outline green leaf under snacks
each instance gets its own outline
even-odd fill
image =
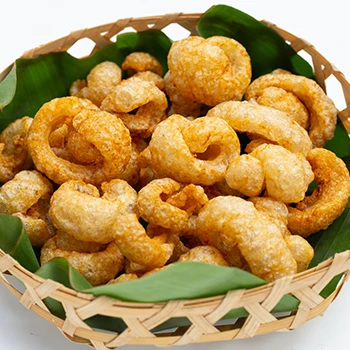
[[[9,74],[0,84],[0,107],[5,106],[0,112],[0,131],[4,129],[7,125],[17,119],[27,115],[33,117],[38,110],[44,103],[49,101],[54,98],[69,95],[69,88],[73,81],[77,79],[85,79],[90,70],[96,65],[104,61],[112,61],[120,65],[128,54],[134,51],[141,51],[148,52],[156,57],[163,66],[165,72],[167,69],[167,55],[171,45],[171,41],[165,34],[160,31],[154,30],[138,33],[127,33],[119,35],[116,43],[100,50],[90,57],[82,59],[77,59],[66,52],[49,54],[40,56],[34,59],[20,59],[16,60],[16,70],[12,70]]]
[[[16,217],[0,214],[0,248],[6,253],[10,255],[29,271],[34,272],[39,268],[39,264],[36,257],[28,237],[21,221],[21,220]]]
[[[265,74],[269,73],[275,69],[280,68],[288,70],[296,74],[305,76],[311,78],[313,77],[313,71],[311,66],[288,45],[282,37],[266,25],[247,14],[229,6],[225,5],[215,5],[210,8],[201,18],[197,26],[200,35],[206,38],[212,36],[219,35],[229,37],[234,39],[241,43],[246,49],[251,58],[253,74],[253,79]]]
[[[325,148],[335,153],[338,157],[343,158],[350,157],[350,138],[344,126],[339,119],[338,120],[335,132],[334,137],[326,143]]]

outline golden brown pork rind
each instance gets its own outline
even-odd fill
[[[170,177],[180,182],[204,185],[211,185],[224,179],[226,169],[231,159],[238,156],[240,152],[240,146],[238,138],[236,134],[233,130],[226,122],[219,118],[200,118],[190,122],[185,118],[179,115],[172,115],[157,126],[149,145],[141,154],[148,162],[158,177]]]
[[[238,247],[253,273],[258,276],[268,281],[272,281],[281,277],[295,274],[297,271],[297,264],[284,239],[281,230],[271,221],[267,217],[256,210],[253,204],[237,197],[228,196],[224,197],[217,197],[211,200],[201,211],[198,216],[197,225],[198,231],[217,236],[225,235],[229,237]]]
[[[113,87],[121,82],[122,78],[122,72],[119,66],[112,62],[107,61],[99,64],[94,67],[90,72],[87,77],[87,81],[83,80],[78,80],[74,81],[70,89],[70,95],[89,100],[99,107],[104,99],[108,94]]]
[[[200,262],[213,265],[224,266],[228,266],[227,262],[223,257],[219,250],[213,247],[209,246],[200,246],[193,248],[185,254],[181,255],[178,261],[181,262],[186,262],[190,261],[195,262]]]
[[[126,57],[122,64],[122,69],[128,72],[128,76],[132,76],[136,73],[141,72],[150,71],[160,76],[164,75],[163,74],[163,69],[161,65],[157,59],[153,56],[148,53],[144,52],[133,52]]]
[[[315,147],[323,147],[327,141],[333,137],[336,125],[337,111],[333,101],[327,96],[319,85],[314,81],[305,77],[288,74],[267,74],[256,79],[248,88],[245,94],[245,97],[248,101],[260,99],[258,98],[264,94],[265,89],[272,87],[276,87],[294,95],[304,104],[310,116],[310,129],[309,133],[311,141]]]
[[[158,123],[166,117],[166,110],[168,106],[166,95],[152,82],[146,81],[136,77],[133,77],[123,81],[118,85],[113,88],[109,94],[101,104],[101,109],[109,112],[120,118],[128,128],[133,136],[145,138],[149,137],[153,132]]]
[[[245,49],[242,45],[233,39],[217,36],[206,39],[196,36],[191,36],[173,44],[169,52],[168,59],[168,63],[174,85],[185,98],[198,103],[214,106],[224,101],[233,100],[241,100],[244,93],[250,82],[251,76],[251,67],[250,58]]]
[[[312,147],[311,141],[305,129],[292,120],[287,114],[278,110],[245,101],[243,102],[228,101],[220,104],[213,108],[207,113],[207,117],[216,117],[224,119],[236,132],[247,132],[259,135],[266,139],[273,141],[294,153],[302,153],[305,157]]]
[[[53,190],[50,181],[37,171],[25,171],[18,172],[14,178],[3,185],[0,189],[0,212],[16,216],[21,219],[31,242],[34,247],[41,247],[48,239],[54,235],[54,230],[48,217],[49,203]]]
[[[116,276],[124,267],[124,257],[114,242],[109,243],[104,250],[94,253],[84,253],[72,251],[67,251],[59,249],[57,246],[56,236],[46,242],[41,251],[41,265],[44,265],[54,258],[64,258],[75,268],[94,286],[105,284]]]
[[[27,149],[27,142],[26,142],[28,131],[33,119],[28,117],[24,117],[17,120],[7,126],[0,135],[0,182],[6,182],[12,179],[16,174],[22,170],[27,170],[33,165]]]
[[[61,184],[69,180],[82,180],[94,184],[100,184],[111,179],[116,178],[122,174],[126,167],[130,159],[131,149],[131,138],[129,132],[120,119],[106,112],[97,110],[97,107],[87,100],[80,99],[76,97],[67,97],[55,99],[43,105],[38,112],[30,128],[28,136],[28,149],[38,170],[42,172],[55,182]],[[81,138],[94,145],[102,155],[103,159],[103,163],[91,164],[83,165],[70,162],[55,155],[50,146],[49,139],[51,133],[63,124],[67,124],[75,129],[81,136]]]
[[[312,194],[297,204],[295,208],[289,206],[289,213],[288,228],[293,234],[297,234],[303,237],[306,237],[321,230],[326,229],[337,218],[341,215],[349,201],[350,193],[350,181],[349,172],[344,162],[333,153],[325,149],[319,148],[315,148],[308,153],[307,158],[312,167],[318,186]]]

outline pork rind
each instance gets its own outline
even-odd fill
[[[284,239],[281,230],[270,220],[256,209],[253,204],[237,197],[228,196],[226,197],[217,197],[213,199],[203,208],[199,214],[197,222],[197,227],[200,232],[204,232],[219,236],[224,235],[228,236],[238,247],[253,273],[258,276],[268,281],[272,281],[281,277],[295,274],[297,270],[297,264]]]
[[[203,188],[192,184],[185,186],[169,178],[163,178],[154,180],[139,191],[137,207],[141,217],[151,224],[170,229],[175,232],[183,230],[188,227],[188,221],[190,216],[198,212],[200,208],[208,202],[208,199],[204,192]],[[163,200],[166,196],[167,200]]]
[[[289,213],[288,228],[293,234],[297,234],[303,237],[306,237],[321,230],[325,229],[332,224],[334,220],[340,216],[348,203],[350,195],[350,181],[349,172],[344,162],[333,153],[325,149],[319,148],[315,148],[309,152],[307,159],[312,167],[318,186],[312,194],[297,204],[295,208],[289,206]]]
[[[250,58],[243,46],[233,39],[217,36],[206,39],[196,36],[190,36],[190,37],[174,43],[169,52],[168,59],[168,63],[174,85],[185,98],[198,103],[214,106],[224,101],[233,100],[241,100],[244,93],[250,82],[251,76],[251,67]]]
[[[134,78],[138,78],[145,81],[153,83],[157,86],[157,88],[164,92],[165,88],[165,83],[162,77],[157,74],[150,71],[143,71],[145,72],[140,72],[133,75]]]
[[[297,99],[301,101],[306,108],[310,117],[310,128],[309,133],[311,141],[315,147],[323,147],[327,141],[333,137],[336,125],[337,111],[333,101],[327,96],[319,85],[314,81],[305,77],[291,74],[268,74],[255,79],[246,91],[245,97],[248,101],[257,100],[264,94],[265,89],[272,87],[276,87],[294,95]],[[300,103],[293,106],[300,109]],[[274,107],[279,109],[278,104]],[[281,109],[285,110],[285,106]]]
[[[110,92],[111,88],[120,83],[122,79],[122,72],[118,65],[112,62],[105,61],[99,64],[94,67],[90,72],[87,77],[86,82],[83,80],[78,80],[74,81],[70,89],[70,95],[89,100],[99,107],[104,99],[108,94]]]
[[[133,77],[124,81],[112,89],[101,105],[101,109],[112,113],[120,118],[128,128],[133,136],[138,136],[144,138],[150,137],[158,123],[160,123],[166,116],[166,110],[168,106],[167,100],[165,94],[156,87],[154,83],[135,77]]]
[[[136,73],[141,72],[150,71],[160,76],[164,75],[163,74],[163,69],[161,65],[157,59],[153,56],[148,53],[144,52],[133,52],[126,57],[122,64],[122,69],[126,71],[130,77]]]
[[[199,117],[201,110],[201,104],[186,98],[181,94],[172,81],[170,71],[168,71],[164,77],[165,91],[169,98],[171,102],[171,110],[168,115],[175,114],[179,114],[185,117],[191,116],[192,117]]]
[[[287,229],[288,221],[288,208],[285,204],[281,202],[268,197],[255,197],[248,200],[253,202],[256,209],[263,214],[268,216],[281,230],[285,241],[293,256],[297,263],[298,268],[296,272],[302,272],[306,270],[314,256],[314,250],[310,244],[303,238],[297,235],[291,235],[290,231]]]
[[[49,180],[35,170],[30,171],[21,171],[11,180],[4,184],[0,189],[0,212],[19,217],[22,221],[31,242],[34,247],[41,247],[48,239],[54,235],[54,231],[48,216],[49,203],[53,190],[52,186]]]
[[[211,185],[224,179],[226,169],[231,159],[238,156],[240,152],[240,146],[238,138],[236,134],[226,122],[218,118],[201,118],[190,122],[185,118],[179,115],[172,115],[157,126],[149,145],[141,154],[148,162],[158,177],[170,177],[182,183],[190,183],[204,185]]]
[[[184,254],[180,257],[178,261],[181,262],[186,262],[190,261],[195,262],[200,262],[213,265],[224,266],[228,266],[227,262],[223,257],[219,250],[213,247],[209,246],[199,246],[192,249],[188,252]]]
[[[100,198],[100,192],[95,186],[82,182],[84,181],[71,180],[61,185],[51,198],[50,213],[51,220],[56,228],[61,231],[72,236],[77,240],[105,244],[114,240],[114,233],[111,228],[118,218],[118,214],[122,215],[126,212],[134,212],[136,204],[137,194],[124,180],[112,180],[111,182],[102,184],[102,191],[103,195]],[[129,205],[135,202],[135,205]]]
[[[17,120],[7,126],[0,135],[0,182],[6,182],[12,179],[16,174],[22,170],[26,170],[30,168],[32,164],[32,162],[27,150],[26,138],[33,119],[28,117],[24,117]]]
[[[259,135],[266,139],[274,142],[280,145],[294,153],[300,153],[305,156],[312,147],[311,141],[305,129],[295,122],[285,113],[275,109],[244,101],[244,102],[229,101],[220,104],[207,112],[207,117],[216,117],[224,119],[236,132],[247,132]]]
[[[59,249],[57,245],[56,236],[46,242],[41,251],[41,265],[44,265],[54,258],[64,258],[75,268],[94,286],[105,284],[116,276],[124,267],[124,258],[114,241],[108,244],[105,249],[95,253],[84,253],[73,251],[67,251]]]
[[[125,273],[114,279],[110,280],[107,284],[108,285],[120,283],[134,280],[138,279],[138,276],[136,274],[132,273]]]
[[[37,169],[46,175],[57,184],[61,184],[69,180],[82,180],[94,184],[100,184],[105,181],[119,177],[124,171],[130,159],[131,149],[131,138],[129,132],[120,119],[106,112],[98,110],[90,101],[77,98],[78,97],[68,97],[55,99],[43,105],[38,112],[30,128],[28,136],[28,149],[31,156]],[[81,136],[78,140],[79,145],[84,145],[83,139],[94,146],[101,154],[103,158],[102,164],[98,162],[86,165],[74,163],[58,157],[53,151],[50,146],[49,138],[51,133],[63,124],[67,124],[70,127],[74,128]]]

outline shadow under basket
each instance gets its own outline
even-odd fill
[[[136,303],[124,302],[105,296],[96,297],[92,295],[77,292],[51,280],[45,280],[28,271],[10,256],[0,250],[0,280],[20,301],[23,305],[59,328],[66,337],[74,342],[92,345],[97,349],[112,349],[126,344],[168,346],[247,338],[271,332],[293,330],[309,320],[323,314],[341,290],[350,273],[350,251],[343,252],[311,269],[293,276],[282,278],[264,286],[247,290],[234,290],[220,296],[193,300],[175,300],[159,303]],[[88,38],[96,43],[90,55],[102,48],[112,44],[111,38],[129,26],[139,32],[152,28],[160,30],[175,22],[193,35],[198,34],[195,27],[202,14],[184,14],[180,13],[150,17],[121,19],[116,22],[74,32],[67,36],[26,52],[21,58],[34,58],[43,54],[66,51],[81,39]],[[350,109],[350,86],[341,72],[325,58],[309,43],[266,21],[262,21],[284,38],[296,52],[303,50],[311,56],[316,79],[320,86],[326,91],[326,81],[332,74],[341,85],[347,108],[337,113],[349,133],[350,123],[348,118]],[[96,315],[101,315],[121,319],[127,328],[119,334],[93,329],[84,321]],[[292,294],[301,301],[297,310],[282,316],[274,315],[271,311],[285,294]],[[186,317],[191,325],[156,333],[150,331],[172,318]],[[61,303],[66,313],[66,319],[62,320],[50,313],[43,300],[49,297]],[[225,325],[217,325],[218,321],[231,310],[243,307],[249,314],[248,317],[225,321]],[[334,277],[344,274],[335,291],[325,300],[320,293]],[[8,275],[16,277],[26,287],[23,293],[16,289]],[[0,76],[0,81],[4,79],[11,68],[7,68]]]

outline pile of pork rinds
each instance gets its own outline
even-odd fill
[[[96,65],[84,80],[74,81],[70,89],[70,97],[57,98],[43,105],[33,119],[25,117],[10,124],[1,134],[0,181],[4,183],[0,190],[0,212],[20,217],[34,247],[41,248],[41,264],[61,256],[66,259],[93,285],[122,282],[149,275],[178,261],[193,261],[244,269],[268,281],[303,271],[307,268],[314,255],[313,249],[305,238],[328,227],[342,213],[348,202],[350,194],[349,172],[341,159],[322,147],[333,137],[337,120],[335,106],[315,81],[278,69],[251,82],[251,62],[245,48],[235,40],[218,36],[207,39],[193,36],[173,44],[168,56],[169,70],[162,79],[163,69],[157,59],[147,53],[135,52],[126,57],[121,67],[111,61]],[[319,184],[309,197],[305,195],[313,179]]]

